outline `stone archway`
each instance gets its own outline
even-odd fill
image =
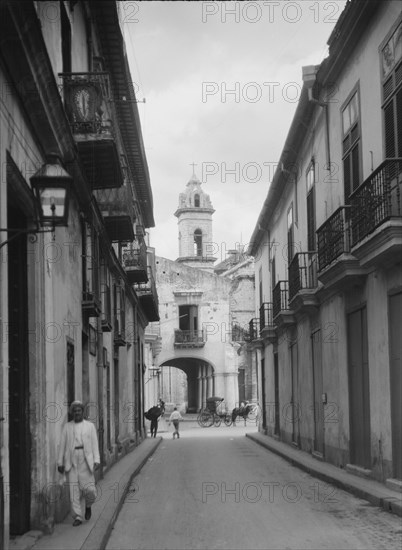
[[[187,357],[183,356],[170,359],[165,361],[158,366],[162,368],[162,374],[164,367],[175,367],[183,371],[187,376],[187,392],[188,412],[195,413],[205,406],[206,398],[214,395],[215,387],[215,370],[212,364],[204,360],[192,357]]]

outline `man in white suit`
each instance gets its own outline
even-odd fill
[[[74,401],[70,407],[70,413],[74,419],[64,425],[62,432],[57,464],[58,470],[61,474],[65,473],[69,487],[72,515],[74,519],[73,526],[79,526],[82,522],[82,507],[85,500],[85,519],[89,520],[91,516],[91,507],[96,498],[94,471],[99,467],[100,459],[96,430],[94,424],[83,419],[84,405],[79,401]]]

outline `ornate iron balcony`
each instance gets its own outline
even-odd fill
[[[283,280],[278,282],[275,286],[273,290],[273,320],[279,315],[281,311],[289,311],[289,303],[288,299],[289,293],[289,285],[287,280]]]
[[[267,303],[265,301],[260,307],[259,314],[260,312],[260,331],[261,331],[266,327],[271,327],[274,325],[273,320],[273,303],[271,302]]]
[[[259,334],[260,330],[259,325],[259,318],[252,318],[249,323],[249,328],[248,341],[251,342],[259,338]]]
[[[92,189],[97,189],[119,187],[123,184],[123,171],[120,158],[120,148],[117,142],[118,125],[111,94],[109,74],[105,72],[80,72],[78,73],[60,73],[62,93],[64,99],[66,114],[69,120],[71,130],[77,145],[86,174]]]
[[[147,257],[147,248],[144,241],[140,243],[134,242],[121,248],[121,259],[122,265],[125,271],[130,284],[138,282],[148,282]]]
[[[136,292],[139,297],[142,308],[143,307],[149,321],[159,321],[159,309],[158,296],[155,281],[153,275],[151,266],[147,266],[147,282],[138,283],[134,283],[134,288]]]
[[[349,221],[350,217],[350,206],[341,206],[324,222],[317,231],[318,253],[318,267],[320,271],[322,270],[342,254],[350,251]]]
[[[306,252],[296,253],[289,267],[289,302],[296,296],[299,291],[306,289],[315,289],[317,286],[317,253],[315,252]]]
[[[185,330],[175,329],[175,338],[174,343],[175,347],[203,347],[205,344],[205,336],[203,331],[189,330]]]
[[[350,198],[351,206],[351,245],[352,247],[361,241],[383,223],[393,217],[402,217],[401,197],[402,177],[402,158],[393,158],[391,159],[386,159],[352,194]]]

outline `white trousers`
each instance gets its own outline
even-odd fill
[[[69,472],[65,473],[69,487],[71,509],[73,518],[78,519],[82,521],[83,517],[83,505],[85,501],[85,507],[91,507],[97,496],[94,476],[88,468],[83,449],[75,449],[73,464]]]

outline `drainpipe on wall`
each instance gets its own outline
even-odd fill
[[[309,66],[302,67],[302,76],[304,84],[307,88],[308,96],[309,101],[319,106],[324,108],[325,120],[326,146],[326,150],[327,170],[331,171],[330,143],[329,134],[329,118],[328,103],[318,100],[313,97],[313,88],[317,78],[317,73],[320,66],[318,65],[311,65]]]

